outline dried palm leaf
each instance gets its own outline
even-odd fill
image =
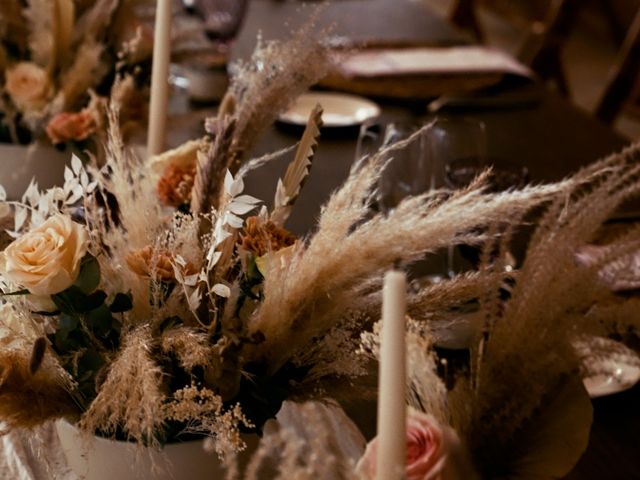
[[[283,226],[291,213],[292,207],[299,194],[304,182],[309,174],[312,163],[318,144],[318,139],[320,135],[320,129],[322,125],[322,107],[318,103],[311,112],[305,129],[301,139],[294,159],[287,168],[284,179],[278,181],[274,202],[274,208],[271,213],[270,218],[276,225]]]

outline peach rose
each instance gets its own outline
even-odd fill
[[[5,88],[17,108],[22,111],[39,110],[43,108],[47,103],[51,93],[51,86],[49,77],[46,71],[35,64],[30,62],[21,62],[8,69],[6,73],[6,81]]]
[[[87,139],[96,129],[96,120],[92,112],[88,109],[84,109],[78,113],[68,112],[63,112],[56,115],[50,120],[46,128],[46,132],[53,144],[57,144],[64,143],[68,141],[79,141]]]
[[[51,295],[61,292],[73,284],[79,273],[81,260],[87,251],[88,243],[88,234],[85,227],[72,221],[70,217],[59,214],[50,218],[9,245],[0,255],[0,271],[6,279],[26,289],[33,295]]]
[[[449,480],[455,478],[464,478],[453,472],[459,468],[447,468],[447,462],[450,456],[460,449],[459,442],[455,433],[451,428],[441,426],[433,416],[410,409],[407,421],[406,437],[407,441],[407,452],[405,480]],[[356,467],[356,473],[360,479],[375,479],[378,444],[377,436],[367,446],[365,452]]]

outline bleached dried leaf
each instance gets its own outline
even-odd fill
[[[187,286],[191,287],[195,287],[197,284],[200,278],[200,274],[198,273],[199,274],[194,274],[187,276],[183,278],[183,283]]]
[[[16,206],[15,210],[14,221],[14,229],[16,232],[20,231],[26,220],[28,216],[28,210],[25,208],[20,206]]]
[[[226,298],[227,298],[231,295],[231,291],[229,287],[223,284],[218,283],[220,284],[215,284],[212,288],[212,292],[219,296]]]
[[[239,202],[235,201],[230,203],[227,207],[228,211],[236,215],[243,215],[256,208],[256,204],[250,204]]]
[[[80,173],[82,169],[83,171],[83,165],[81,160],[80,159],[77,155],[73,154],[71,161],[71,167],[73,172],[77,177]]]
[[[188,302],[190,310],[194,312],[197,311],[200,305],[201,301],[201,295],[200,288],[196,288],[189,296],[188,298]]]

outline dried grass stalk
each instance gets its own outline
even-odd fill
[[[286,41],[262,43],[260,39],[250,62],[236,64],[232,73],[233,78],[231,89],[236,101],[235,112],[237,127],[234,137],[235,156],[241,159],[245,154],[249,153],[259,137],[265,130],[297,97],[326,75],[332,62],[329,47],[318,41],[314,32],[315,26],[312,20]]]
[[[81,418],[80,427],[89,432],[100,432],[113,437],[120,427],[126,436],[137,443],[158,446],[156,435],[164,424],[163,407],[165,396],[162,370],[153,359],[154,344],[148,327],[142,327],[125,335],[125,343],[119,355],[111,364],[105,380],[101,386],[95,399]]]

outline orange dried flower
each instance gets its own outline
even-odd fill
[[[126,260],[129,267],[132,271],[141,276],[150,277],[166,282],[171,282],[175,280],[173,265],[173,257],[170,252],[163,250],[156,251],[152,246],[148,245],[143,248],[132,252],[127,256]],[[187,263],[183,270],[185,276],[194,274],[197,271],[191,263]]]
[[[297,239],[292,233],[270,221],[262,221],[258,216],[253,216],[246,219],[244,233],[240,239],[240,244],[242,248],[254,254],[255,257],[260,257],[269,252],[274,252],[294,244]]]
[[[86,108],[78,112],[63,112],[56,115],[50,120],[46,128],[46,132],[53,144],[58,144],[70,141],[81,141],[86,139],[96,131],[96,120],[93,112],[90,109]]]
[[[159,181],[157,186],[159,197],[163,204],[176,208],[181,206],[190,202],[191,194],[195,179],[196,169],[195,165],[182,166],[178,165],[168,165],[165,169],[162,176]]]

